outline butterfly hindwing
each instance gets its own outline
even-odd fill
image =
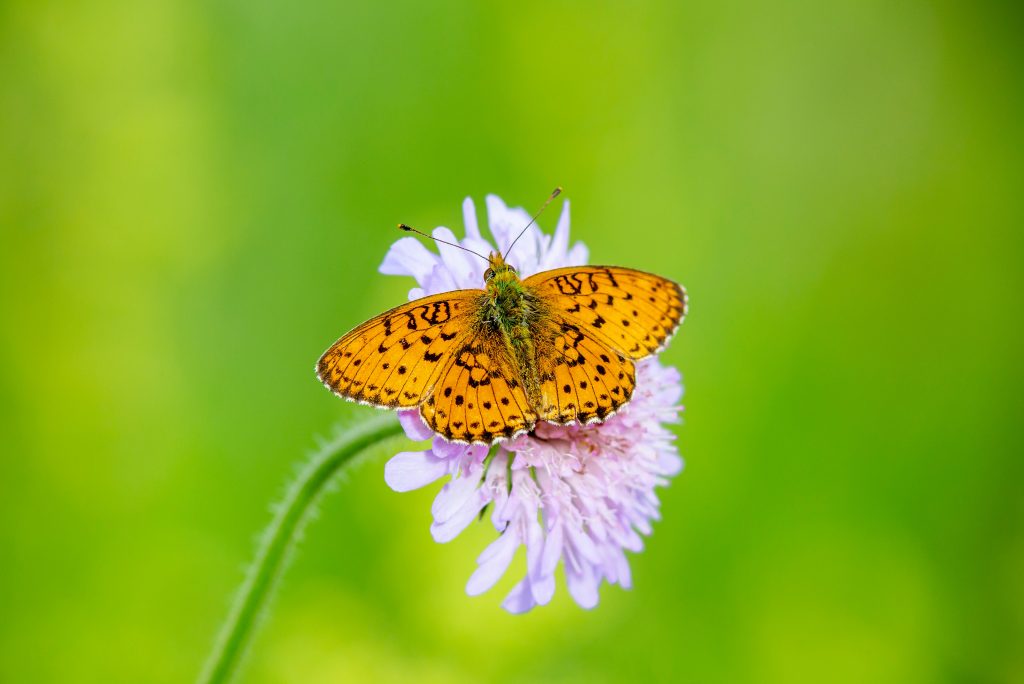
[[[542,401],[540,416],[543,420],[564,424],[575,422],[584,424],[604,421],[630,400],[635,386],[635,368],[632,362],[621,353],[612,349],[592,335],[590,331],[566,317],[557,317],[556,321],[559,331],[550,343],[541,348],[537,358]]]
[[[494,331],[479,327],[474,334],[463,341],[453,352],[449,361],[436,382],[432,393],[421,406],[421,417],[430,428],[450,441],[489,444],[498,439],[509,438],[533,428],[538,414],[530,408],[520,379],[508,359],[501,340]]]
[[[660,351],[677,328],[687,310],[686,291],[672,281],[653,274],[620,267],[592,266],[576,266],[547,271],[525,278],[524,284],[533,288],[552,305],[553,314],[561,315],[598,341],[632,359],[640,359]]]
[[[383,407],[398,408],[417,406],[423,402],[451,356],[451,351],[469,335],[472,315],[478,308],[482,290],[460,290],[422,298],[390,310],[359,326],[341,338],[324,353],[317,365],[318,376],[332,391],[346,398]]]

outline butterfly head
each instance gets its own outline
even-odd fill
[[[489,257],[489,266],[484,274],[485,281],[488,285],[519,280],[517,272],[515,268],[506,262],[501,254],[497,252],[492,252]]]

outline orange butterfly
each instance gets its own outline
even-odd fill
[[[338,396],[370,405],[397,409],[418,407],[425,424],[447,440],[459,443],[490,444],[531,431],[539,420],[565,425],[602,422],[630,401],[636,382],[634,362],[662,350],[688,311],[685,289],[660,276],[625,268],[605,266],[573,266],[543,272],[521,279],[500,253],[490,253],[484,289],[465,289],[429,296],[398,306],[360,325],[333,344],[317,362],[317,377]]]

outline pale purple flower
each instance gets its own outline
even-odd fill
[[[429,450],[397,453],[386,465],[384,477],[391,488],[400,492],[422,487],[446,475],[452,476],[433,501],[431,533],[437,542],[449,542],[478,517],[485,506],[491,505],[490,519],[500,535],[477,558],[478,566],[466,585],[467,594],[476,595],[488,590],[502,577],[520,545],[526,546],[527,574],[506,597],[502,606],[516,614],[550,602],[555,590],[555,569],[562,560],[569,593],[580,606],[591,609],[598,603],[598,588],[602,581],[631,587],[630,569],[624,551],[639,552],[660,511],[655,486],[664,486],[683,466],[667,424],[677,421],[683,389],[679,372],[653,357],[637,363],[637,383],[631,402],[603,424],[560,426],[540,421],[534,432],[493,447],[449,443],[422,424],[417,409],[398,414],[408,436],[415,440],[433,439]],[[413,275],[419,286],[409,292],[410,299],[460,288],[482,288],[486,263],[472,254],[438,243],[438,256],[413,237],[402,237],[392,246],[379,270],[384,274]],[[561,266],[581,265],[587,262],[587,249],[581,242],[569,247],[569,204],[566,200],[553,237],[532,225],[508,257],[522,277]],[[481,235],[473,202],[468,197],[463,204],[466,237],[459,241],[449,228],[437,227],[432,235],[486,254],[497,248],[504,250],[531,218],[523,208],[509,208],[493,194],[486,199],[492,243]]]

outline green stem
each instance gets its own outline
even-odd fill
[[[227,684],[236,672],[256,624],[269,601],[290,554],[317,501],[334,477],[358,455],[376,443],[404,434],[401,425],[391,416],[373,419],[346,431],[324,446],[314,456],[295,482],[290,486],[283,501],[276,509],[273,519],[261,538],[255,559],[238,591],[236,599],[199,677],[198,684]]]

